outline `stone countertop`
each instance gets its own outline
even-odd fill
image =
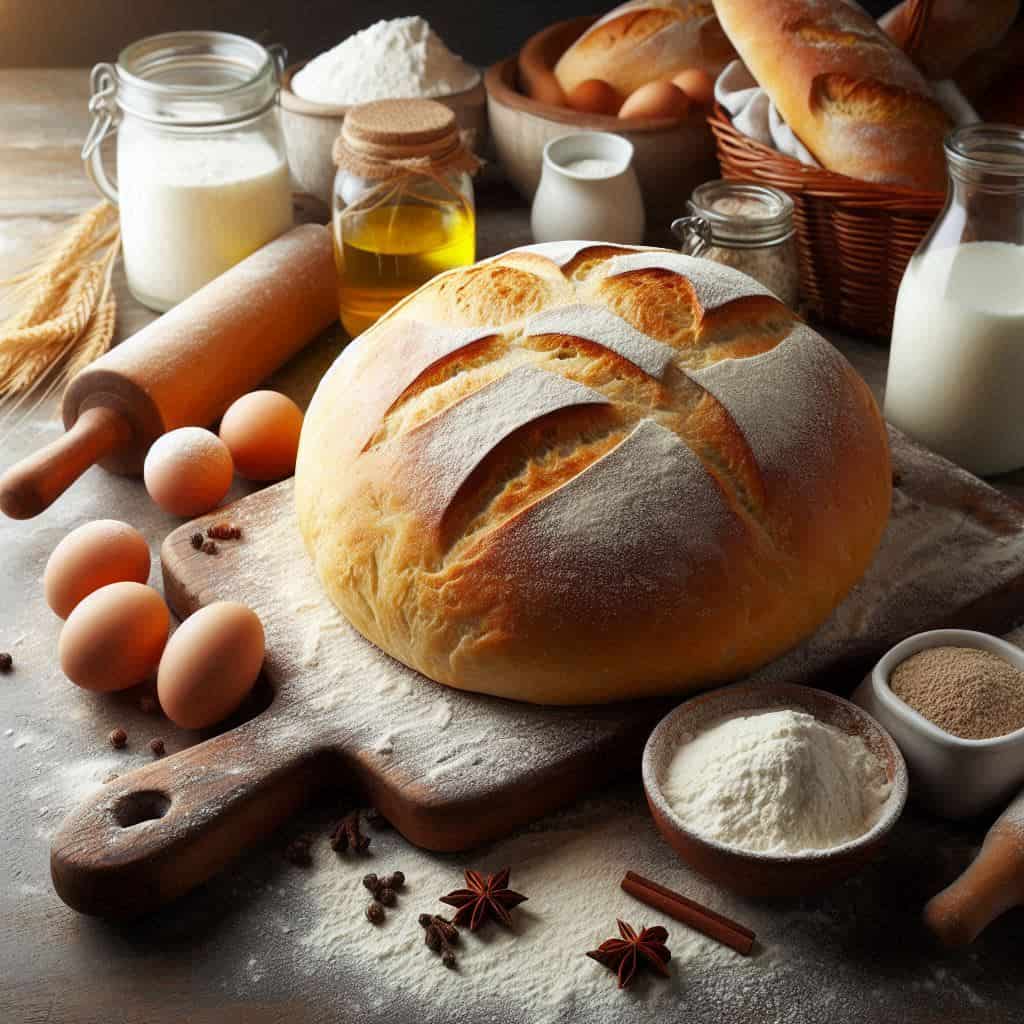
[[[136,693],[99,698],[71,686],[58,670],[55,653],[59,622],[44,604],[40,582],[47,555],[64,533],[88,519],[112,516],[130,521],[145,534],[154,553],[153,581],[159,581],[158,545],[177,522],[157,510],[138,481],[114,477],[94,468],[43,516],[22,524],[0,518],[0,648],[14,654],[15,671],[0,678],[0,772],[7,784],[0,806],[0,1018],[15,1024],[325,1021],[372,1022],[602,1020],[626,1015],[638,1021],[857,1021],[870,1019],[1016,1021],[1024,1011],[1019,959],[1024,933],[1024,912],[1013,910],[963,953],[941,956],[929,949],[917,921],[922,901],[955,876],[977,849],[987,821],[952,826],[908,810],[881,860],[821,901],[784,909],[744,904],[688,873],[659,839],[644,812],[639,784],[629,780],[478,854],[438,857],[411,851],[391,832],[375,837],[376,851],[413,865],[424,879],[449,876],[454,889],[462,867],[510,861],[540,888],[564,877],[566,908],[585,904],[570,847],[587,836],[605,836],[614,872],[642,865],[653,875],[754,927],[761,938],[757,957],[723,966],[675,925],[677,981],[668,996],[651,986],[621,1004],[609,975],[606,1002],[597,1013],[580,1003],[545,1004],[528,985],[495,992],[500,975],[483,971],[437,976],[436,986],[460,986],[435,997],[404,968],[346,942],[344,929],[327,927],[339,889],[320,842],[313,868],[295,868],[280,855],[289,839],[305,829],[321,836],[343,798],[330,796],[187,898],[139,923],[113,925],[79,916],[61,904],[50,886],[47,847],[63,815],[107,776],[147,762],[149,736],[162,735],[171,753],[199,738],[139,709]],[[96,201],[77,155],[87,127],[88,74],[83,70],[4,70],[0,80],[0,278],[21,268],[67,219]],[[520,200],[491,175],[478,188],[481,256],[529,241],[528,217]],[[27,414],[0,407],[0,469],[58,435],[57,401],[51,397]],[[339,338],[329,338],[309,349],[275,377],[274,385],[303,401],[339,347]],[[884,378],[886,350],[847,339],[833,338],[879,393]],[[130,299],[118,274],[119,338],[133,333],[154,316]],[[610,935],[616,892],[593,892],[593,941]],[[536,892],[520,943],[559,905],[554,895],[546,908]],[[112,751],[105,737],[118,724],[131,736],[127,751]],[[1007,492],[1024,495],[1024,474],[997,482]],[[362,869],[348,867],[355,887]],[[437,891],[416,896],[429,904]]]

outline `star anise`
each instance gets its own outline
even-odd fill
[[[671,954],[665,944],[668,934],[664,927],[658,926],[642,929],[638,934],[632,926],[620,920],[616,920],[621,938],[603,941],[597,950],[589,951],[586,955],[609,969],[617,972],[619,989],[626,988],[631,984],[639,967],[649,966],[665,976],[669,974],[667,967]]]
[[[475,931],[490,917],[494,917],[506,926],[511,926],[510,910],[526,900],[524,896],[507,888],[511,869],[507,867],[487,877],[474,870],[465,870],[466,888],[456,890],[440,898],[441,902],[457,908],[453,919],[455,924],[461,926],[468,924],[471,931]]]

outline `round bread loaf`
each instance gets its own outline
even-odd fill
[[[386,652],[431,678],[451,686],[540,703],[575,704],[683,692],[748,673],[815,630],[863,573],[883,533],[892,495],[886,429],[867,386],[837,351],[752,278],[713,263],[661,250],[568,241],[528,247],[432,279],[347,347],[322,381],[305,418],[296,473],[297,510],[305,543],[328,594],[357,629]]]

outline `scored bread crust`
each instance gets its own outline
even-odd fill
[[[455,687],[538,703],[579,704],[689,691],[750,672],[798,642],[822,622],[864,572],[883,533],[892,497],[886,428],[867,386],[839,353],[754,280],[729,268],[664,250],[580,242],[530,246],[433,278],[345,349],[321,382],[306,415],[295,474],[299,526],[323,587],[354,626],[381,649],[429,677]]]
[[[715,8],[721,25],[757,82],[765,89],[784,119],[823,167],[857,179],[929,191],[944,190],[946,177],[943,140],[951,122],[934,97],[927,81],[907,57],[863,10],[842,0],[715,0]]]
[[[712,3],[702,0],[630,0],[603,16],[569,47],[556,64],[554,72],[564,92],[570,93],[583,81],[596,78],[608,82],[624,97],[651,81],[667,77],[685,68],[701,68],[715,75],[736,55],[717,21]]]

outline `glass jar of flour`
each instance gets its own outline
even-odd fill
[[[789,307],[795,308],[799,300],[799,259],[794,235],[793,202],[787,194],[770,186],[714,179],[695,189],[688,204],[689,216],[676,219],[670,227],[681,241],[683,252],[728,266],[746,273],[771,291]]]
[[[292,225],[292,210],[287,157],[277,110],[278,75],[284,56],[240,36],[210,31],[172,32],[140,40],[121,51],[116,65],[100,64],[93,68],[90,107],[94,119],[81,156],[97,189],[119,208],[126,278],[132,294],[142,303],[158,312],[172,307]],[[100,144],[111,131],[117,131],[117,187],[103,169]]]
[[[1021,409],[1024,390],[1024,128],[980,123],[964,126],[951,133],[945,144],[949,181],[946,206],[908,264],[900,286],[896,306],[884,408],[886,419],[925,445],[974,472],[985,476],[1024,467],[1024,416]]]

